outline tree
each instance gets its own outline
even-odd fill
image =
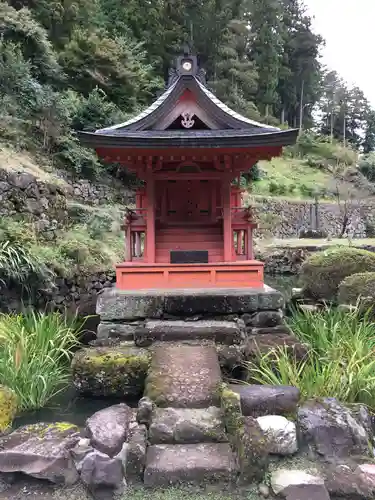
[[[375,151],[375,110],[368,108],[366,112],[365,121],[365,135],[362,146],[363,146],[363,151],[365,155],[371,152]]]
[[[251,33],[250,52],[251,58],[255,63],[259,77],[258,82],[257,102],[260,109],[266,117],[273,112],[273,108],[277,102],[277,87],[281,63],[281,53],[282,41],[280,33],[280,3],[276,0],[253,0],[251,10],[248,15],[249,19]]]
[[[96,88],[101,88],[112,101],[124,111],[135,110],[137,105],[147,104],[160,82],[153,78],[151,66],[145,63],[143,51],[135,43],[124,38],[113,39],[96,32],[78,30],[73,33],[70,43],[66,45],[59,58],[61,65],[70,78],[70,85],[77,91],[86,96]]]

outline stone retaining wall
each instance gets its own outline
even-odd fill
[[[303,202],[273,199],[266,198],[262,200],[258,199],[252,205],[254,208],[254,212],[260,226],[258,233],[259,236],[265,235],[267,231],[277,238],[296,238],[302,229],[315,228],[315,207],[314,202],[308,201]],[[363,238],[370,235],[366,234],[367,227],[374,224],[375,204],[375,200],[366,200],[362,202],[352,202],[348,210],[349,220],[348,228],[349,233],[352,237]],[[344,217],[343,210],[343,206],[340,207],[337,203],[318,203],[318,229],[327,232],[332,238],[340,233]]]

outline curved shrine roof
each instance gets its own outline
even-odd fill
[[[295,144],[298,133],[297,129],[284,130],[251,120],[232,110],[215,96],[206,86],[202,72],[197,68],[196,59],[190,55],[179,59],[180,65],[172,73],[168,87],[162,95],[150,106],[138,115],[123,123],[100,129],[94,132],[79,132],[80,141],[85,145],[97,148],[150,148],[154,149],[165,148],[169,146],[178,147],[206,148],[233,147],[282,146]],[[185,116],[187,127],[170,128],[172,119],[181,119],[181,114]],[[202,122],[203,126],[199,128],[191,128],[197,118]],[[184,70],[184,61],[191,65],[190,71]]]

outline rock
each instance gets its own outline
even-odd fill
[[[261,483],[258,487],[258,491],[260,495],[264,498],[268,498],[270,494],[270,489],[268,485]]]
[[[89,487],[101,487],[120,488],[124,483],[124,463],[126,460],[126,454],[127,446],[125,443],[124,448],[120,454],[112,458],[96,450],[86,455],[82,462],[81,471],[81,479],[84,484]]]
[[[174,408],[156,409],[154,412],[151,425],[149,431],[149,439],[151,444],[191,444],[205,442],[227,442],[228,440],[225,433],[225,429],[220,409],[215,407],[211,407],[206,409],[182,409]]]
[[[215,406],[218,401],[217,389],[221,381],[221,372],[215,347],[210,345],[192,345],[167,343],[154,346],[150,371],[146,382],[145,395],[151,399],[159,407],[192,408],[206,408],[210,406]]]
[[[268,438],[269,444],[269,451],[271,454],[284,455],[291,455],[297,452],[298,448],[296,426],[294,422],[287,420],[284,416],[271,415],[259,417],[256,420],[262,430]]]
[[[78,480],[78,476],[70,450],[80,441],[79,430],[74,424],[62,423],[42,423],[21,427],[10,434],[0,439],[0,472],[21,472],[39,479],[45,479],[55,483],[62,483],[68,485],[74,484]]]
[[[307,444],[311,452],[326,459],[339,458],[343,458],[353,456],[372,456],[372,444],[373,437],[371,433],[369,425],[368,413],[363,406],[361,410],[355,409],[352,410],[332,398],[324,398],[326,399],[307,401],[298,411],[298,422],[303,441]]]
[[[288,487],[295,486],[300,486],[313,485],[324,486],[324,480],[320,477],[309,474],[302,470],[297,470],[279,469],[276,471],[271,473],[271,487],[274,494],[277,495],[283,494]],[[307,496],[305,500],[308,500]]]
[[[90,439],[86,438],[81,438],[75,446],[70,451],[70,453],[73,458],[77,471],[81,473],[83,459],[90,453],[94,451],[94,448],[91,446]]]
[[[146,377],[149,369],[151,356],[147,350],[135,347],[122,346],[120,345],[115,347],[105,347],[85,348],[78,351],[75,355],[72,362],[73,382],[77,390],[82,393],[99,397],[135,397],[141,395],[143,391]]]
[[[355,468],[347,465],[340,465],[333,467],[325,468],[325,484],[329,493],[335,497],[344,498],[351,500],[366,500],[375,497],[375,484],[374,477],[372,477],[366,473],[366,466],[360,466]]]
[[[247,327],[274,327],[282,324],[283,319],[283,315],[282,311],[260,311],[253,314],[244,314],[242,317]]]
[[[290,486],[283,491],[281,495],[283,497],[287,500],[330,500],[329,493],[324,485],[319,485],[309,484],[307,485],[294,485]]]
[[[100,340],[115,338],[119,338],[119,339],[124,341],[128,340],[130,341],[134,340],[134,336],[135,332],[139,326],[138,324],[115,323],[107,322],[102,322],[98,325],[97,332],[97,338]]]
[[[300,396],[300,392],[298,388],[290,386],[253,385],[238,384],[230,385],[230,389],[240,395],[241,407],[244,416],[251,416],[256,417],[269,414],[274,415],[289,415],[296,414]]]
[[[127,443],[127,453],[125,469],[125,476],[127,480],[133,483],[136,482],[143,482],[143,476],[146,463],[147,437],[147,429],[145,425],[141,425],[135,421],[132,421],[129,426],[129,435]]]
[[[18,403],[16,395],[12,390],[0,384],[0,435],[5,432],[10,428],[15,417],[17,412],[17,403]]]
[[[153,411],[155,406],[152,400],[146,397],[144,397],[139,401],[138,405],[137,416],[137,420],[139,424],[144,424],[148,427],[151,423]]]
[[[243,417],[241,410],[240,399],[239,395],[224,385],[221,388],[221,403],[224,421],[231,446],[236,453],[240,471],[240,480],[244,483],[250,483],[256,481],[261,481],[267,469],[269,452],[267,439],[256,420],[251,417]]]
[[[237,472],[236,461],[228,443],[205,443],[203,444],[175,445],[153,445],[148,448],[146,466],[144,477],[144,483],[146,487],[169,486],[178,485],[182,483],[204,484],[230,481],[234,480]]]
[[[242,367],[244,360],[244,356],[243,349],[242,345],[236,345],[228,346],[220,344],[216,344],[216,348],[218,353],[219,361],[220,366],[223,371],[229,374],[236,368]]]
[[[259,332],[256,334],[249,335],[244,350],[245,359],[255,361],[257,357],[267,354],[272,349],[286,348],[292,357],[293,355],[298,360],[302,360],[308,353],[308,348],[293,336],[288,333],[277,333],[276,331],[271,333]],[[255,329],[253,328],[251,333],[255,333]]]
[[[86,430],[90,439],[91,445],[99,451],[112,457],[120,452],[124,442],[127,440],[129,424],[133,417],[133,410],[125,404],[121,403],[104,409],[97,412],[88,419],[86,423]]]

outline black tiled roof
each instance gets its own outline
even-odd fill
[[[150,106],[137,116],[123,123],[102,129],[93,133],[79,132],[81,142],[90,147],[163,148],[170,146],[179,147],[250,147],[267,145],[272,146],[282,146],[295,144],[298,132],[296,129],[284,130],[251,120],[234,111],[213,95],[197,76],[184,74],[175,79],[164,93]],[[194,95],[198,106],[202,108],[219,128],[210,130],[188,130],[157,130],[158,123],[174,109],[180,98],[188,88]]]

